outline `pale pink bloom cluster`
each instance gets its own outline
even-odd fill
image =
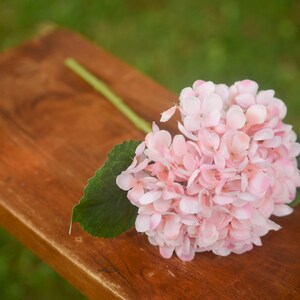
[[[296,143],[296,135],[291,126],[283,123],[287,110],[285,104],[274,96],[274,90],[258,91],[257,82],[246,80],[235,83],[231,86],[198,80],[190,87],[183,89],[180,95],[180,103],[162,114],[161,122],[168,121],[177,109],[181,114],[182,122],[177,123],[181,133],[172,138],[169,132],[160,129],[154,124],[152,132],[147,135],[144,142],[139,145],[132,163],[117,179],[118,186],[122,189],[128,191],[128,199],[139,208],[136,223],[136,230],[147,234],[151,244],[158,245],[162,256],[169,259],[174,251],[181,260],[193,260],[195,252],[210,251],[218,255],[226,256],[232,252],[240,254],[252,249],[254,245],[261,245],[261,238],[271,230],[277,230],[281,227],[269,219],[271,215],[284,216],[292,213],[292,208],[288,205],[295,197],[297,188],[300,184],[300,178],[296,158],[300,151],[300,144]]]

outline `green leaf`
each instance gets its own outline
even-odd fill
[[[120,189],[116,183],[116,177],[130,165],[135,154],[135,150],[140,142],[132,141],[128,141],[116,146],[111,150],[105,163],[96,173],[94,177],[90,179],[84,191],[84,195],[78,204],[73,208],[72,223],[79,222],[82,228],[90,234],[94,236],[106,238],[115,237],[134,226],[135,221],[137,214],[137,207],[131,204],[127,197],[127,192]]]

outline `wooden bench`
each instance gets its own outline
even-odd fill
[[[72,56],[101,78],[139,114],[150,121],[158,122],[160,115],[178,97],[137,71],[95,46],[78,35],[66,30],[59,30],[46,36],[35,39],[15,49],[2,53],[0,59],[0,224],[89,298],[94,299],[218,299],[273,299],[278,298],[293,299],[300,298],[300,210],[298,209],[290,216],[275,220],[284,228],[278,232],[272,232],[263,238],[263,245],[246,254],[221,257],[208,253],[198,254],[193,262],[182,262],[176,258],[165,260],[159,256],[158,249],[150,245],[145,236],[137,233],[134,229],[114,239],[99,239],[91,237],[75,224],[72,235],[68,234],[72,207],[80,200],[86,182],[102,164],[113,145],[129,139],[142,139],[143,135],[109,103],[64,66],[63,62],[66,57]],[[175,124],[170,130],[175,130]]]

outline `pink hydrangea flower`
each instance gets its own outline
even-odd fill
[[[296,136],[291,126],[282,122],[287,110],[285,104],[274,96],[274,90],[258,91],[257,82],[246,80],[235,83],[231,86],[198,80],[190,87],[182,89],[179,99],[179,104],[162,113],[161,122],[167,122],[178,109],[183,120],[177,124],[181,133],[172,137],[169,132],[160,129],[154,124],[153,129],[136,150],[136,155],[131,165],[117,177],[117,183],[120,188],[127,191],[129,201],[139,208],[136,220],[136,230],[147,235],[150,243],[159,247],[161,256],[169,259],[175,252],[181,260],[188,261],[193,259],[196,252],[211,251],[218,255],[226,256],[232,252],[240,254],[252,249],[254,245],[261,246],[261,238],[271,230],[277,230],[281,227],[269,219],[272,215],[283,216],[292,213],[292,209],[288,204],[296,197],[296,188],[300,186],[300,178],[296,158],[300,152],[300,146],[296,141]]]

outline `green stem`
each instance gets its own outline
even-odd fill
[[[115,94],[105,83],[95,76],[74,59],[72,58],[67,58],[64,62],[67,67],[75,73],[86,82],[90,85],[97,91],[105,97],[121,112],[140,130],[147,134],[151,131],[151,124],[142,118],[138,115],[128,106],[124,103],[122,99]]]

